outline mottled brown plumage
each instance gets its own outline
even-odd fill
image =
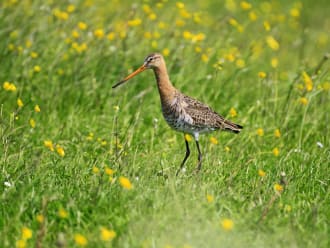
[[[205,104],[197,100],[187,96],[178,91],[172,84],[169,79],[165,62],[163,56],[157,53],[155,53],[146,57],[142,66],[124,79],[112,87],[114,88],[130,79],[139,73],[147,69],[153,69],[156,79],[161,102],[163,116],[170,127],[177,131],[193,135],[194,139],[195,139],[198,151],[198,161],[197,170],[200,170],[202,162],[202,156],[198,142],[199,134],[211,132],[217,130],[223,130],[238,133],[243,127],[230,121],[225,119]],[[188,142],[185,138],[186,148],[186,154],[177,173],[180,171],[190,154],[190,151]]]

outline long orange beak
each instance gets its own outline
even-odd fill
[[[129,75],[125,78],[114,85],[113,84],[112,88],[115,88],[120,85],[124,83],[133,77],[147,69],[149,69],[144,65],[143,65],[140,67],[135,71]]]

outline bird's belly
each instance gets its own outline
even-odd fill
[[[192,118],[188,115],[177,113],[163,113],[164,117],[164,118],[168,124],[171,128],[177,131],[191,134],[198,133],[206,133],[214,131],[216,129],[212,128],[203,126],[195,125]]]

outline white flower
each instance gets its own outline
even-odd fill
[[[320,142],[319,141],[316,143],[318,147],[323,148],[325,146]]]
[[[6,181],[5,180],[4,185],[7,187],[11,187],[12,185],[10,182]]]

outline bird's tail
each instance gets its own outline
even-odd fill
[[[225,120],[223,124],[223,129],[226,131],[237,133],[238,133],[242,130],[240,129],[243,129],[243,126],[239,125],[227,120]]]

